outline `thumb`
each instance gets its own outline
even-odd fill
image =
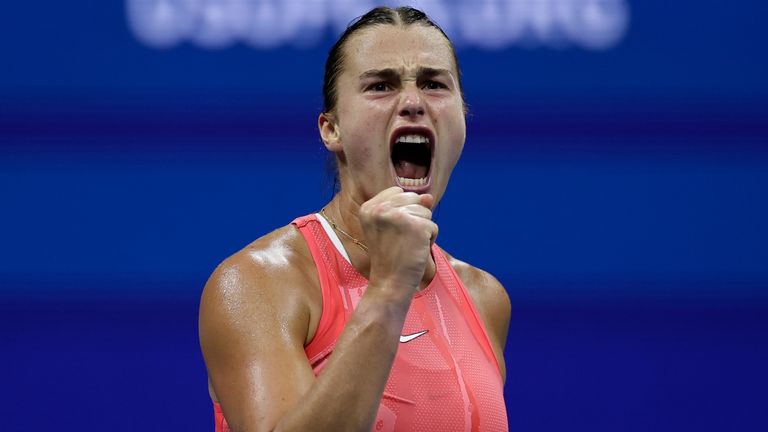
[[[429,209],[432,210],[435,201],[433,195],[429,194],[423,194],[419,196],[420,200],[420,204]]]

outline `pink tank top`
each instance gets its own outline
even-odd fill
[[[436,245],[431,249],[436,265],[436,275],[427,287],[415,294],[405,320],[400,343],[379,408],[373,431],[380,432],[452,431],[473,432],[508,431],[506,411],[503,395],[503,383],[497,362],[481,320],[465,287],[440,249]],[[320,374],[348,320],[365,291],[368,282],[337,250],[314,214],[292,221],[307,242],[317,268],[323,299],[322,314],[314,338],[304,349],[316,376]],[[220,406],[215,403],[216,432],[229,432]]]

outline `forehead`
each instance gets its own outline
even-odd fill
[[[456,74],[454,62],[451,49],[447,40],[437,29],[419,24],[407,25],[378,25],[364,29],[350,38],[345,46],[344,72],[349,72],[354,77],[367,70],[389,68],[410,70],[420,67],[429,67],[449,70]]]

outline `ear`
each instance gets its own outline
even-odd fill
[[[342,151],[342,148],[339,129],[335,117],[330,113],[321,113],[318,118],[318,127],[321,138],[325,146],[329,151],[338,152]]]

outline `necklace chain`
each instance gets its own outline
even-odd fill
[[[354,237],[338,227],[333,218],[330,217],[326,212],[324,206],[321,210],[321,214],[326,218],[333,228],[336,231],[343,235],[349,239],[357,246],[366,253],[368,253],[368,247],[360,240]]]

